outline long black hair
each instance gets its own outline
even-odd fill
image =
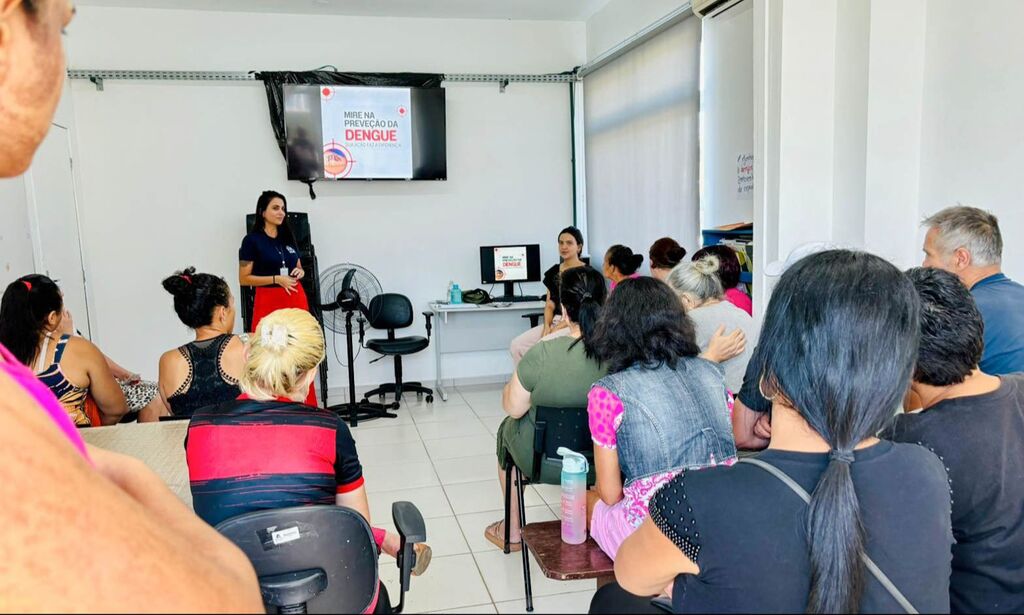
[[[587,358],[596,358],[596,352],[593,346],[592,338],[606,298],[607,292],[604,279],[601,273],[589,266],[569,268],[560,275],[560,300],[570,321],[580,326],[581,338],[571,345],[582,341]]]
[[[568,226],[560,231],[558,235],[559,239],[564,234],[570,234],[579,246],[577,257],[581,256],[583,251],[584,241],[582,233],[576,226]]]
[[[287,245],[298,248],[294,234],[290,226],[287,215],[288,211],[286,197],[281,193],[271,190],[265,190],[258,198],[256,208],[256,215],[253,227],[253,232],[265,232],[265,221],[263,214],[268,208],[271,202],[275,199],[281,199],[283,203],[283,209],[286,215],[284,220],[278,229],[278,238]]]
[[[36,274],[31,274],[22,277],[9,284],[0,301],[0,342],[23,364],[28,365],[36,354],[47,319],[52,312],[60,314],[63,309],[63,298],[57,284],[47,276]]]
[[[695,325],[686,314],[680,301],[668,285],[654,278],[642,277],[624,280],[609,296],[594,332],[592,344],[603,364],[607,365],[609,373],[622,371],[634,365],[652,369],[665,365],[673,369],[682,358],[696,356],[701,352],[696,342]]]
[[[606,254],[609,265],[615,266],[622,275],[629,276],[635,273],[643,263],[644,258],[642,254],[634,254],[629,247],[617,244],[609,248]]]
[[[917,353],[919,299],[909,278],[888,262],[871,254],[842,250],[832,250],[811,255],[797,262],[782,276],[771,298],[753,360],[767,397],[777,396],[795,409],[832,449],[830,460],[811,497],[807,527],[812,577],[807,613],[858,612],[864,585],[863,555],[865,539],[850,466],[856,445],[887,427],[908,388]]]
[[[175,312],[186,326],[195,329],[211,324],[216,307],[229,307],[231,294],[229,287],[223,278],[209,274],[196,272],[194,267],[189,267],[163,280],[162,285],[165,290],[173,295]]]

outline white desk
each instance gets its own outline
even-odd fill
[[[434,315],[436,375],[435,387],[442,400],[447,401],[449,395],[443,388],[442,366],[444,354],[499,350],[507,350],[512,340],[529,328],[529,321],[521,316],[526,313],[543,312],[545,305],[544,301],[506,304],[498,303],[470,307],[465,304],[451,305],[434,301],[427,307]]]

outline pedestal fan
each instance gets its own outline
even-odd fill
[[[324,390],[325,406],[336,413],[352,426],[357,426],[359,421],[380,418],[397,418],[396,414],[387,411],[386,405],[364,401],[357,401],[354,370],[353,318],[357,317],[361,322],[369,316],[367,306],[373,298],[382,292],[381,285],[374,275],[362,266],[354,264],[342,264],[329,267],[320,275],[320,307],[322,311],[324,327],[336,334],[345,334],[346,340],[349,402],[329,406],[327,402],[327,392]]]

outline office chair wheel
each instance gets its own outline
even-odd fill
[[[434,399],[432,395],[427,395],[426,398],[426,402],[429,403],[433,403]]]
[[[390,407],[391,409],[396,410],[400,409],[400,404],[397,400],[390,405]]]
[[[416,392],[417,400],[422,400],[423,396],[423,393],[418,391]]]

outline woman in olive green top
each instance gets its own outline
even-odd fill
[[[602,274],[588,265],[565,270],[560,277],[560,296],[562,316],[568,324],[569,335],[539,342],[524,355],[503,392],[503,407],[508,416],[500,425],[497,436],[497,454],[500,480],[504,491],[505,460],[509,455],[525,476],[533,476],[533,446],[536,421],[536,405],[585,409],[590,386],[606,374],[589,346],[588,339],[596,324],[606,296],[606,290]],[[511,515],[510,541],[513,551],[521,549],[517,502],[513,498]],[[504,548],[503,520],[489,526],[484,533],[490,542]]]

